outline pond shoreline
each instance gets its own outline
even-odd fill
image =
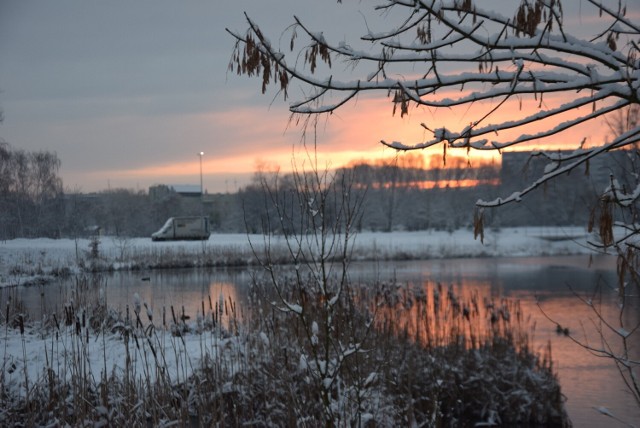
[[[86,272],[133,271],[146,271],[162,269],[259,266],[253,250],[262,255],[266,245],[271,250],[273,264],[289,265],[291,260],[283,236],[272,236],[237,234],[213,234],[208,241],[190,241],[152,242],[150,238],[98,237],[96,252],[91,249],[92,239],[19,239],[0,242],[0,287],[44,285],[58,278]],[[587,233],[583,227],[523,227],[486,230],[484,241],[474,239],[473,233],[469,228],[450,232],[433,230],[409,232],[362,232],[355,235],[351,261],[398,261],[455,258],[519,257],[595,254],[587,245]]]
[[[516,315],[522,312],[518,303],[434,284],[428,288],[382,283],[370,288],[366,279],[336,300],[329,315],[318,299],[299,300],[301,312],[275,310],[273,289],[252,278],[238,276],[244,286],[219,276],[212,270],[196,269],[191,282],[180,269],[176,279],[157,271],[146,281],[126,270],[113,275],[131,277],[133,284],[117,280],[109,284],[105,275],[81,275],[71,280],[69,293],[61,293],[63,300],[57,303],[47,294],[59,287],[27,290],[50,309],[32,322],[23,312],[28,306],[13,307],[0,333],[4,341],[1,376],[8,391],[0,418],[5,423],[50,424],[55,417],[73,424],[79,420],[109,425],[132,419],[139,423],[150,417],[154,426],[198,420],[203,426],[215,421],[272,421],[271,425],[285,426],[290,417],[272,409],[296,405],[295,398],[304,397],[293,420],[319,421],[329,408],[331,420],[379,420],[382,426],[408,425],[413,419],[423,423],[435,417],[481,424],[500,419],[509,425],[527,421],[529,425],[569,426],[559,384],[551,364],[550,355],[537,351],[529,339],[529,325]],[[310,324],[311,339],[304,333],[302,319],[320,323],[323,332]],[[283,296],[297,296],[294,283],[288,283]],[[331,392],[328,404],[319,399],[321,391]],[[368,279],[375,269],[359,267]],[[374,324],[370,303],[377,298]],[[13,296],[13,306],[24,296]],[[502,315],[493,319],[494,308]],[[49,414],[36,408],[54,409]]]

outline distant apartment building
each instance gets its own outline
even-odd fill
[[[572,170],[544,183],[535,184],[553,167],[551,161],[543,156],[533,156],[534,152],[503,152],[500,173],[500,184],[495,197],[508,197],[514,192],[519,192],[532,186],[536,186],[535,190],[530,193],[520,202],[496,211],[496,219],[500,225],[561,225],[568,224],[585,226],[588,222],[589,214],[596,205],[599,197],[610,184],[612,175],[620,184],[628,188],[636,184],[624,182],[633,176],[633,164],[631,156],[637,156],[634,151],[619,150],[597,156]],[[569,155],[573,151],[556,151],[560,155]],[[572,161],[563,161],[561,167]]]
[[[596,191],[603,191],[610,183],[611,176],[623,180],[632,169],[632,156],[636,156],[635,151],[618,150],[597,156],[558,178],[559,183],[569,179],[572,186],[585,185]],[[503,189],[515,190],[531,184],[542,177],[551,162],[543,156],[533,156],[533,152],[527,151],[505,152],[502,156],[502,164],[500,174],[500,181]],[[569,155],[573,151],[555,151],[560,155]],[[562,166],[570,163],[572,161],[565,161]]]
[[[201,188],[200,185],[185,184],[173,185],[160,184],[149,187],[149,196],[152,201],[157,201],[170,198],[173,196],[178,196],[188,198],[198,198],[202,196]]]

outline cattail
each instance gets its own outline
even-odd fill
[[[136,312],[136,326],[142,328],[143,328],[143,323],[142,325],[141,319],[138,312],[137,314]]]
[[[149,321],[152,322],[153,317],[153,313],[151,308],[148,306],[146,302],[144,302],[144,305],[147,315]]]
[[[134,311],[136,314],[137,315],[140,313],[141,309],[141,301],[140,297],[138,293],[134,293],[133,299]]]
[[[70,326],[73,322],[73,313],[72,309],[69,305],[68,303],[67,303],[64,308],[65,318],[65,324],[66,326]]]

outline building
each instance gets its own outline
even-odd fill
[[[188,198],[199,198],[203,196],[202,194],[200,185],[184,184],[171,185],[160,184],[149,187],[149,196],[152,201],[157,201],[170,198],[173,196],[178,196]]]

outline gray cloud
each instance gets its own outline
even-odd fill
[[[285,134],[288,116],[285,103],[279,100],[271,105],[273,94],[261,96],[259,81],[226,73],[234,41],[225,31],[225,27],[242,31],[246,26],[242,11],[247,11],[263,28],[275,44],[288,45],[288,40],[280,40],[281,32],[297,14],[314,29],[323,30],[334,40],[350,40],[367,31],[363,16],[358,10],[363,9],[373,30],[388,17],[371,14],[369,2],[349,2],[339,5],[313,0],[221,0],[217,1],[131,0],[5,0],[0,3],[0,108],[4,110],[5,121],[0,127],[0,137],[16,147],[32,150],[44,149],[57,152],[63,163],[63,174],[80,181],[84,171],[121,170],[176,161],[190,161],[200,149],[219,157],[246,156],[249,166],[259,154],[275,150],[285,150],[300,138],[295,130]]]

